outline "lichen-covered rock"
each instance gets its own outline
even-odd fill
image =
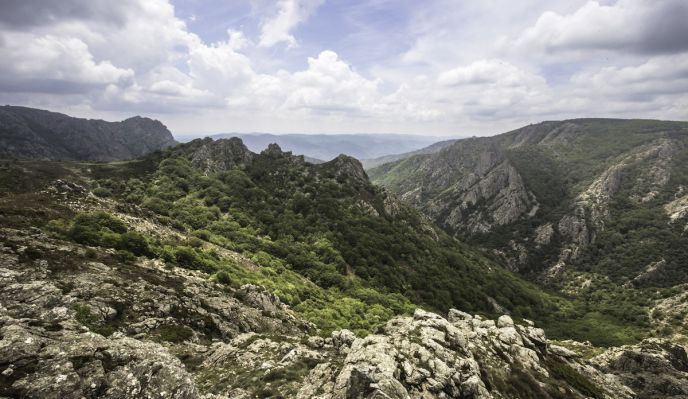
[[[295,317],[289,309],[261,287],[249,286],[237,291],[210,281],[207,275],[183,269],[169,269],[156,262],[122,263],[104,263],[85,257],[82,246],[48,238],[40,232],[0,229],[0,396],[39,398],[70,398],[93,397],[120,398],[198,398],[196,378],[179,359],[194,368],[200,359],[218,356],[206,347],[208,342],[259,333],[280,334],[298,342],[311,330],[312,325]],[[279,357],[284,364],[298,363],[302,359],[321,359],[321,354],[304,349],[295,349]],[[41,253],[41,259],[34,260],[22,254],[28,246]]]
[[[22,320],[14,319],[4,312],[0,317],[0,359],[3,368],[0,395],[34,398],[71,398],[92,397],[117,398],[196,398],[198,394],[191,376],[184,368],[182,363],[161,346],[151,342],[144,342],[126,337],[111,339],[80,329],[76,323],[57,324],[47,329],[42,326],[33,326]]]
[[[195,167],[200,169],[206,174],[213,172],[228,170],[234,167],[245,165],[251,161],[254,155],[244,144],[239,138],[233,137],[234,138],[216,140],[208,139],[204,139],[201,146],[193,152],[191,159],[192,163]]]
[[[646,339],[639,344],[610,349],[592,359],[593,363],[606,372],[617,375],[622,381],[636,392],[639,398],[655,399],[664,398],[688,398],[688,356],[685,347],[665,340],[655,339]]]
[[[573,351],[547,342],[544,331],[528,321],[516,321],[507,314],[493,320],[451,309],[447,318],[418,308],[412,316],[392,319],[376,333],[362,338],[347,330],[334,331],[329,337],[315,336],[311,325],[301,320],[265,288],[249,284],[235,289],[212,282],[202,272],[165,268],[158,262],[121,263],[87,257],[82,246],[45,237],[39,230],[21,230],[0,229],[0,396],[36,398],[193,398],[216,399],[266,397],[305,398],[515,398],[526,397],[587,398],[681,397],[686,391],[685,380],[688,364],[684,348],[662,341],[646,341],[638,346],[613,349],[589,362]],[[30,245],[42,258],[33,260],[25,254]]]
[[[516,398],[527,395],[583,398],[592,394],[608,398],[633,398],[632,392],[612,377],[603,374],[581,360],[578,356],[556,351],[548,352],[548,345],[543,330],[529,325],[518,325],[508,316],[502,316],[496,323],[455,310],[450,311],[450,321],[441,316],[418,309],[412,317],[404,317],[390,320],[379,334],[355,339],[339,370],[316,368],[304,382],[303,392],[315,392],[315,386],[321,386],[319,397],[324,398]]]

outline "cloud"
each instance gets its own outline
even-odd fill
[[[542,78],[517,67],[503,60],[495,59],[479,60],[467,65],[458,67],[441,73],[438,79],[438,84],[446,86],[469,85],[487,85],[508,87],[512,87],[530,85],[538,85],[544,83]]]
[[[316,111],[335,112],[339,111],[364,112],[373,110],[377,102],[381,97],[378,91],[378,81],[367,79],[352,70],[350,65],[339,59],[337,54],[332,51],[323,51],[315,58],[308,58],[308,70],[297,72],[287,78],[288,86],[292,87],[284,103],[285,107],[289,109],[305,108]]]
[[[14,28],[22,28],[59,23],[69,20],[95,20],[110,25],[123,25],[127,17],[126,11],[131,7],[134,2],[130,0],[123,0],[114,2],[107,0],[94,0],[90,1],[74,0],[46,1],[40,0],[2,0],[2,13],[0,13],[0,24],[10,26]]]
[[[296,40],[291,32],[294,28],[304,21],[321,5],[324,0],[279,0],[277,4],[278,11],[276,15],[262,23],[259,45],[262,47],[271,47],[282,42],[286,43],[288,47],[292,47],[296,45]]]
[[[10,33],[2,36],[4,45],[0,47],[0,59],[11,61],[0,63],[0,90],[58,93],[71,92],[85,92],[110,85],[127,86],[133,84],[134,70],[116,67],[108,61],[96,61],[85,43],[77,38],[69,38],[49,35],[41,36],[28,35],[20,33]]]
[[[661,54],[676,53],[688,51],[688,4],[683,0],[661,0],[657,1],[637,0],[620,0],[612,5],[605,5],[595,1],[590,1],[574,12],[564,15],[549,11],[542,14],[534,25],[526,29],[516,38],[505,43],[506,47],[514,47],[525,53],[541,52],[552,55],[564,53],[583,54],[587,51],[594,50],[640,54]]]
[[[651,101],[661,97],[680,97],[687,98],[688,88],[688,54],[654,57],[640,64],[622,67],[612,66],[592,71],[584,71],[573,76],[571,82],[577,91],[588,90],[604,96],[608,99],[614,99],[618,101],[628,102]]]
[[[197,23],[192,32],[168,0],[126,0],[115,2],[100,0],[69,0],[50,2],[6,0],[0,22],[0,101],[67,111],[66,107],[100,116],[140,113],[161,117],[172,126],[189,132],[230,130],[331,131],[386,131],[452,133],[497,132],[533,121],[596,115],[688,119],[688,47],[683,20],[687,3],[673,0],[650,2],[622,0],[612,4],[569,0],[528,0],[523,3],[499,0],[493,3],[432,0],[423,9],[387,0],[371,0],[356,4],[356,24],[337,18],[348,6],[316,0],[258,0],[250,17],[243,15],[207,38]],[[194,6],[183,15],[199,12],[199,21],[208,21],[207,10]],[[360,26],[371,28],[375,35],[360,34]],[[277,45],[291,46],[291,51],[275,51]],[[327,18],[342,24],[332,29]],[[275,7],[268,11],[262,6],[269,3]],[[296,30],[308,22],[308,29]],[[384,46],[384,52],[371,51]]]
[[[242,34],[232,31],[228,31],[229,37],[227,41],[207,45],[200,43],[191,48],[188,55],[189,74],[194,80],[195,84],[199,87],[221,93],[230,93],[239,89],[250,81],[255,75],[249,57],[237,51],[246,43]]]

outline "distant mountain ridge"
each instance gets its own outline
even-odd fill
[[[0,108],[0,158],[11,159],[83,160],[88,161],[102,161],[125,160],[136,158],[157,150],[169,147],[177,144],[171,133],[161,122],[148,118],[137,116],[118,122],[110,122],[99,120],[76,118],[64,114],[32,108],[6,105]]]
[[[389,155],[406,153],[424,148],[446,138],[446,137],[399,134],[280,134],[258,133],[223,133],[209,136],[215,139],[239,137],[251,151],[259,152],[272,143],[276,143],[285,150],[296,154],[305,156],[313,161],[321,160],[328,161],[341,154],[345,154],[361,160],[366,159],[371,159]]]
[[[434,143],[426,147],[413,151],[399,154],[387,155],[381,157],[369,159],[362,159],[361,161],[365,169],[370,169],[387,163],[396,161],[416,155],[427,154],[432,154],[438,152],[444,148],[449,146],[460,139],[451,139]]]

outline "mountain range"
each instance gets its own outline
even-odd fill
[[[271,143],[255,152],[240,138],[198,139],[180,145],[163,144],[132,160],[94,163],[95,156],[80,152],[68,159],[48,155],[44,140],[30,134],[22,145],[24,158],[0,160],[0,396],[14,397],[333,398],[656,398],[688,396],[686,263],[688,123],[640,120],[583,119],[535,124],[499,136],[441,142],[424,149],[400,150],[399,158],[368,169],[348,154],[317,164]],[[17,129],[61,131],[43,120],[58,115],[37,113],[38,124],[25,114]],[[152,120],[131,133],[134,142],[162,130]],[[107,122],[78,120],[90,128]],[[97,157],[117,155],[100,148]],[[105,146],[111,136],[97,136]]]

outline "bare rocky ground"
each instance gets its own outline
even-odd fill
[[[207,274],[167,266],[162,262],[141,259],[125,264],[105,250],[52,239],[38,229],[0,229],[0,397],[55,398],[241,398],[264,397],[331,398],[688,398],[688,360],[685,347],[653,338],[636,345],[609,349],[590,359],[547,340],[544,331],[525,321],[518,325],[507,315],[493,321],[454,310],[445,317],[418,309],[414,315],[391,320],[375,334],[360,338],[345,329],[325,338],[271,294],[257,286],[228,287],[208,280]]]

